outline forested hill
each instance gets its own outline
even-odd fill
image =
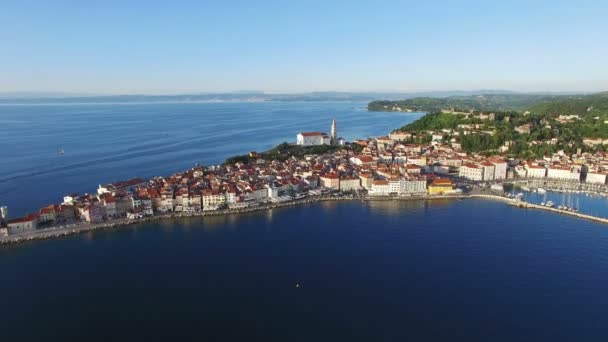
[[[431,112],[438,111],[442,109],[452,109],[455,111],[468,111],[473,110],[477,111],[502,110],[524,110],[534,105],[553,102],[553,101],[568,100],[571,96],[563,95],[512,94],[488,94],[486,95],[456,96],[439,98],[425,97],[421,97],[397,101],[373,101],[368,104],[368,111],[418,111]]]
[[[566,98],[559,98],[552,101],[537,103],[529,107],[528,109],[531,113],[543,116],[547,115],[552,116],[560,115],[601,116],[608,114],[608,92],[603,92],[595,94],[583,96],[569,96]]]
[[[600,144],[596,146],[584,140],[595,139],[608,139],[608,92],[588,95],[557,96],[551,99],[538,97],[532,105],[522,108],[525,101],[520,99],[518,106],[513,105],[506,107],[485,107],[487,103],[460,101],[461,105],[468,103],[471,107],[448,106],[457,103],[448,99],[414,99],[410,103],[425,104],[429,114],[397,130],[412,132],[420,142],[427,142],[432,139],[431,134],[440,132],[444,137],[443,141],[460,144],[463,150],[469,152],[483,152],[494,153],[498,150],[508,148],[508,155],[532,157],[530,156],[542,157],[561,150],[572,152],[580,148],[584,150],[607,149],[607,145]],[[471,108],[489,108],[477,110]]]

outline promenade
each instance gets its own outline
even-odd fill
[[[98,223],[79,223],[66,226],[41,229],[3,237],[0,238],[0,245],[15,244],[30,241],[56,238],[98,230],[118,229],[129,225],[140,224],[164,220],[172,220],[182,218],[202,217],[239,214],[243,214],[279,208],[290,207],[325,201],[403,201],[414,200],[423,201],[465,199],[478,199],[498,201],[520,208],[542,210],[601,223],[608,224],[608,219],[580,213],[563,210],[516,200],[508,197],[492,194],[474,193],[472,194],[450,195],[391,196],[313,196],[302,199],[278,203],[266,204],[237,209],[227,209],[189,213],[178,213],[162,214],[136,219],[113,219]]]

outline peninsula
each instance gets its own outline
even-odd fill
[[[94,193],[66,194],[60,203],[51,204],[23,217],[10,219],[7,206],[1,209],[0,243],[7,243],[58,236],[96,229],[179,216],[204,216],[246,212],[327,200],[361,200],[461,198],[473,197],[499,199],[520,207],[550,210],[602,222],[606,220],[576,213],[574,208],[556,208],[523,203],[516,198],[510,198],[502,191],[505,184],[524,184],[547,189],[565,189],[607,194],[608,159],[603,146],[608,142],[608,93],[571,98],[543,99],[526,110],[512,109],[488,111],[471,108],[439,108],[408,125],[382,136],[347,142],[338,136],[337,123],[331,122],[330,132],[298,132],[294,143],[283,143],[268,151],[250,153],[229,158],[220,166],[200,166],[166,177],[161,176],[146,180],[138,178],[98,186]],[[443,98],[431,106],[449,103]],[[414,99],[410,103],[422,103],[428,100]],[[370,102],[370,110],[377,110],[377,106]],[[400,111],[390,106],[386,110]]]

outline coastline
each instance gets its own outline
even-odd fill
[[[423,196],[397,197],[378,196],[352,197],[326,196],[310,197],[303,199],[279,203],[266,204],[253,207],[234,209],[226,209],[193,213],[166,214],[150,216],[136,219],[115,219],[93,224],[83,223],[71,227],[42,229],[35,231],[1,237],[0,240],[0,246],[5,245],[17,244],[29,241],[51,239],[98,230],[119,228],[131,225],[153,222],[170,219],[229,215],[234,214],[244,214],[274,209],[328,201],[386,201],[397,200],[401,201],[406,200],[425,200],[453,199],[466,198],[466,195],[439,195],[431,196],[425,195]]]
[[[184,218],[231,215],[236,214],[245,214],[287,207],[293,207],[305,204],[332,201],[420,201],[472,199],[477,199],[498,201],[517,208],[543,210],[600,223],[608,224],[608,219],[580,213],[567,211],[515,200],[507,197],[491,194],[461,194],[459,195],[442,195],[404,196],[364,196],[356,197],[334,196],[324,196],[312,197],[280,203],[275,203],[237,209],[228,209],[191,213],[167,214],[150,216],[136,219],[117,219],[94,224],[84,223],[70,227],[41,229],[36,231],[13,235],[0,238],[0,246],[13,245],[38,240],[54,239],[98,230],[118,229],[131,225]]]

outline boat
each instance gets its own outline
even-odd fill
[[[60,155],[64,155],[64,153],[65,153],[63,149],[59,149],[57,153]]]
[[[544,188],[540,188],[540,186],[537,190],[537,193],[541,194],[545,194],[547,192]]]
[[[554,202],[552,201],[547,201],[545,205],[546,207],[550,207],[553,208],[554,206]]]
[[[526,186],[522,186],[521,189],[524,191],[530,192],[531,190],[530,188]]]

